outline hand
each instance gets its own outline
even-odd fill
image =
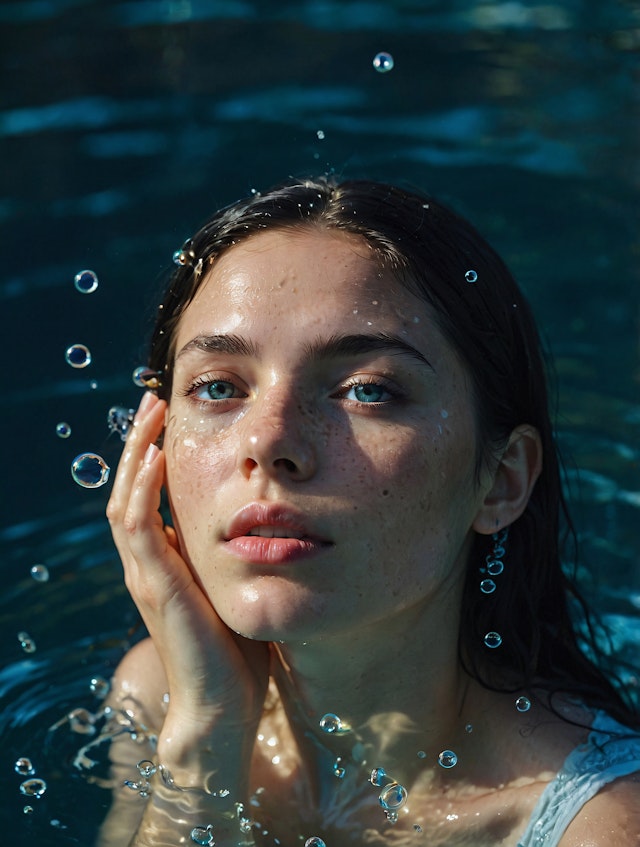
[[[175,529],[164,525],[159,509],[165,470],[164,454],[155,444],[163,429],[167,403],[148,392],[143,398],[121,458],[107,512],[114,539],[122,561],[126,585],[141,614],[164,666],[169,684],[169,707],[159,745],[159,754],[164,740],[176,762],[195,766],[199,755],[194,748],[211,747],[211,736],[224,737],[226,746],[234,736],[247,742],[247,735],[255,732],[262,710],[268,678],[269,649],[266,643],[251,641],[235,634],[219,618],[209,598],[203,592],[182,555]]]

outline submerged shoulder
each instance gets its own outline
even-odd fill
[[[599,793],[586,803],[571,823],[559,843],[559,847],[637,847],[640,843],[640,771],[615,780],[601,789]]]
[[[163,665],[155,646],[149,637],[138,643],[125,654],[117,667],[113,678],[109,703],[113,707],[129,710],[139,720],[159,730],[164,720],[163,696],[168,689],[168,685]]]

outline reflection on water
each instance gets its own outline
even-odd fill
[[[325,172],[403,181],[425,187],[469,216],[505,256],[528,293],[556,359],[558,422],[584,555],[617,650],[630,657],[640,641],[640,473],[638,209],[638,104],[634,81],[640,37],[640,18],[634,3],[562,2],[324,2],[278,3],[265,10],[249,0],[142,0],[110,3],[91,0],[24,0],[0,5],[0,53],[5,80],[0,135],[5,168],[0,194],[3,258],[0,292],[5,318],[5,445],[0,616],[1,823],[12,844],[88,844],[108,801],[100,765],[82,770],[73,766],[84,735],[93,739],[105,685],[129,640],[139,636],[103,515],[110,485],[91,491],[76,486],[68,471],[75,456],[93,454],[114,468],[140,388],[158,376],[133,369],[142,362],[159,278],[186,237],[215,207],[292,174]],[[392,72],[377,73],[372,61],[383,53],[393,57]],[[40,779],[46,792],[24,787]]]

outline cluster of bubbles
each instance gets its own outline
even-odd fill
[[[120,406],[113,406],[108,410],[107,417],[107,425],[110,432],[118,434],[123,442],[126,441],[127,437],[132,426],[135,414],[135,410]]]
[[[152,791],[149,779],[157,772],[157,767],[151,760],[142,760],[136,765],[139,775],[139,779],[135,780],[124,780],[124,786],[138,793],[140,797],[145,798],[149,796]],[[197,842],[198,843],[206,844],[210,842],[203,842]]]
[[[47,789],[47,785],[45,781],[35,776],[36,771],[31,761],[28,757],[19,757],[14,764],[14,769],[17,774],[22,777],[28,777],[20,783],[19,789],[21,794],[27,797],[39,799],[44,795]],[[23,810],[25,814],[29,814],[33,812],[33,806],[25,806]]]
[[[369,778],[370,783],[374,786],[381,789],[378,798],[379,803],[383,810],[388,821],[393,824],[397,822],[399,810],[407,803],[408,795],[406,788],[391,777],[386,772],[383,767],[376,767],[371,770]]]
[[[382,51],[375,55],[373,62],[373,66],[376,71],[380,73],[387,73],[393,69],[395,64],[393,56],[389,52]]]

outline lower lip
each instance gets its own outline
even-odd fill
[[[289,563],[309,558],[321,553],[332,545],[328,543],[310,539],[305,539],[253,536],[240,536],[226,542],[226,547],[234,556],[250,563],[275,565]]]

